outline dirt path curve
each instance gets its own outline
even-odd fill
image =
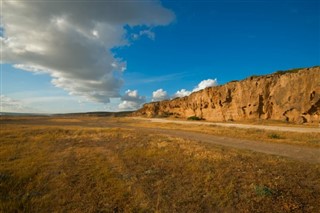
[[[320,163],[320,148],[308,147],[296,145],[289,144],[273,143],[268,142],[247,140],[216,136],[208,134],[183,130],[173,129],[175,130],[150,127],[137,127],[129,125],[125,123],[108,123],[106,124],[102,123],[101,126],[102,127],[106,125],[110,127],[126,128],[133,129],[140,132],[144,132],[146,134],[158,134],[175,137],[201,142],[222,146],[231,147],[239,149],[249,150],[257,152],[269,154],[286,157],[297,160],[312,163]],[[134,118],[136,119],[148,122],[174,123],[187,124],[197,124],[212,125],[213,123],[206,122],[180,121],[160,119],[156,119]],[[279,128],[279,131],[286,131],[287,127],[292,131],[291,127],[258,126],[260,127],[270,127]],[[239,124],[239,127],[244,126],[248,127],[247,126],[253,126],[253,128],[258,127],[255,125],[245,125]],[[294,129],[304,130],[308,130],[309,128],[297,128],[295,127]],[[98,123],[92,123],[96,125]],[[310,128],[311,130],[315,129]]]
[[[171,120],[155,118],[146,118],[134,117],[133,119],[153,122],[164,123],[173,123],[182,124],[203,125],[213,125],[225,127],[232,127],[248,129],[259,129],[277,131],[297,132],[306,133],[310,133],[315,132],[320,133],[320,127],[316,128],[312,128],[294,127],[273,126],[244,124],[230,123],[219,123],[215,122],[197,121],[185,121]]]
[[[166,129],[154,128],[144,128],[132,127],[138,131],[142,131],[146,133],[153,133],[171,136],[196,141],[203,142],[216,145],[220,145],[240,149],[250,150],[252,151],[281,156],[288,157],[296,160],[313,163],[320,163],[320,148],[312,148],[294,145],[284,144],[270,143],[259,141],[255,141],[240,139],[236,139],[232,138],[215,136],[207,134],[202,133],[190,132],[182,130],[170,130]]]

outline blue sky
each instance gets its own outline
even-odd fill
[[[44,17],[40,23],[28,22],[29,26],[47,26],[46,20],[54,24],[49,28],[36,27],[31,30],[23,27],[26,23],[20,23],[19,18],[23,17],[29,8],[17,10],[16,5],[4,4],[2,44],[3,53],[2,66],[2,111],[59,113],[64,112],[97,111],[116,111],[136,108],[145,102],[173,97],[177,91],[184,89],[189,92],[202,88],[199,84],[202,80],[213,79],[202,83],[201,86],[223,84],[233,80],[240,80],[252,75],[266,74],[279,70],[320,65],[320,2],[316,0],[300,1],[218,1],[152,1],[147,4],[135,2],[130,5],[119,5],[119,10],[125,13],[115,14],[111,18],[102,12],[115,5],[91,2],[88,11],[70,5],[56,5],[56,11],[50,11],[51,15],[36,13],[34,20]],[[83,32],[88,29],[97,39],[97,43],[88,42]],[[78,32],[82,33],[77,42],[86,44],[83,49],[71,44],[75,41],[74,37]],[[94,26],[82,24],[88,20],[97,20],[104,24]],[[53,6],[34,3],[33,8],[44,10]],[[31,41],[34,45],[18,49],[24,43]],[[98,10],[102,11],[100,16],[92,15],[90,11]],[[9,17],[10,10],[14,10],[18,18]],[[57,38],[51,38],[52,32],[57,33]],[[13,64],[20,64],[19,69],[13,68]],[[94,56],[94,60],[86,60],[86,57]],[[60,42],[69,48],[59,47]],[[80,13],[83,20],[77,22]],[[13,37],[17,37],[15,43],[11,42]],[[89,53],[81,54],[87,48]],[[104,50],[109,55],[104,57]],[[105,76],[103,65],[107,71]],[[39,36],[34,36],[39,31]],[[62,14],[72,14],[67,16]]]

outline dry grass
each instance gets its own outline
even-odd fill
[[[320,165],[297,162],[274,156],[226,148],[211,146],[177,138],[148,134],[123,128],[102,128],[86,126],[70,126],[58,127],[54,125],[6,124],[2,122],[0,136],[0,212],[220,212],[316,212],[320,207],[319,203],[320,197]],[[112,122],[125,122],[122,120],[112,120]]]
[[[289,122],[280,120],[262,119],[245,119],[247,120],[234,121],[220,122],[223,123],[227,123],[246,124],[272,126],[294,127],[309,128],[311,128],[320,127],[320,123],[316,122],[299,124],[300,123]],[[186,121],[189,119],[187,118],[168,117],[164,117],[164,119],[168,120],[179,121]],[[214,121],[200,120],[203,122],[214,123]],[[219,121],[216,122],[220,123]]]
[[[277,126],[294,127],[311,128],[319,127],[319,123],[315,122],[311,123],[307,123],[301,124],[290,122],[278,120],[274,120],[256,119],[251,119],[253,120],[247,119],[249,120],[237,121],[236,122],[236,123],[247,124],[261,125],[272,126]]]
[[[231,138],[246,139],[258,141],[263,141],[273,143],[283,143],[314,147],[320,147],[320,133],[310,133],[288,132],[284,132],[267,130],[257,129],[245,129],[233,127],[224,127],[213,125],[190,125],[186,124],[166,123],[156,123],[141,121],[137,121],[131,125],[150,128],[155,128],[183,130],[203,133],[210,134],[218,136],[226,136]]]

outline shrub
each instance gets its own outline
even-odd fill
[[[280,70],[275,72],[275,74],[284,75],[282,74],[291,73],[295,73],[304,68],[294,68],[296,69],[284,70],[286,71]]]
[[[272,196],[273,192],[270,188],[267,187],[262,185],[259,185],[255,187],[255,191],[257,195],[262,196]]]
[[[249,78],[251,79],[260,77],[262,75],[251,75]]]
[[[190,120],[202,120],[202,119],[196,116],[191,116],[186,119]]]
[[[270,133],[268,137],[272,139],[281,139],[281,136],[277,134],[273,133],[271,135]]]

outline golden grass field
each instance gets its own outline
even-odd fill
[[[151,127],[155,124],[132,121],[128,118],[97,118],[75,117],[29,118],[6,118],[1,120],[0,145],[0,212],[320,212],[320,164],[306,163],[271,155],[207,144],[165,135],[135,130],[129,126]],[[235,134],[248,135],[240,130],[231,129],[227,130],[213,127],[182,127],[194,131],[208,131],[212,134],[236,136]],[[307,139],[310,135],[300,134],[294,136],[300,145],[317,144],[316,138]],[[291,136],[279,133],[283,139],[270,138],[267,131],[265,140],[289,143]],[[173,126],[161,126],[157,124],[157,128],[173,128]]]
[[[307,133],[291,132],[284,132],[277,131],[258,129],[245,129],[233,127],[225,127],[214,125],[188,125],[173,123],[167,123],[139,122],[139,120],[134,122],[128,122],[128,125],[136,127],[169,129],[172,130],[181,130],[193,132],[205,133],[210,135],[221,136],[227,136],[231,138],[243,139],[256,140],[273,143],[280,143],[313,147],[320,147],[320,133],[318,132]],[[296,127],[291,124],[287,125]],[[270,123],[267,124],[270,125]]]

